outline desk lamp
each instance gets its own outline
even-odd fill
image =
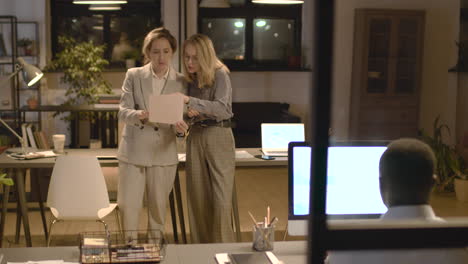
[[[36,67],[28,63],[22,58],[18,56],[17,61],[15,66],[16,68],[15,72],[14,72],[7,77],[6,81],[8,81],[22,71],[23,75],[23,80],[27,85],[28,87],[32,86],[38,82],[42,78],[44,74]],[[22,137],[13,129],[0,117],[0,122],[18,138],[20,142],[21,146],[21,153],[25,155],[27,154],[25,143]],[[3,87],[3,82],[2,85]]]

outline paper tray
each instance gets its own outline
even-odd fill
[[[108,235],[104,232],[88,232],[80,234],[80,263],[86,264],[97,263],[157,263],[162,261],[165,256],[166,243],[161,230],[140,230],[136,231],[110,232]]]

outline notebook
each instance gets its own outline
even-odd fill
[[[218,264],[279,264],[280,262],[274,253],[270,251],[260,252],[238,253],[221,253],[215,254],[215,259]]]
[[[264,155],[273,156],[288,156],[288,146],[289,142],[298,141],[305,141],[304,123],[261,123],[261,131],[262,151]]]

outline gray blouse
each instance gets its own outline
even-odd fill
[[[196,81],[188,84],[188,95],[191,97],[188,104],[189,108],[200,112],[200,116],[196,120],[211,119],[218,121],[229,119],[233,116],[232,109],[232,88],[229,74],[223,69],[217,69],[215,73],[215,81],[212,87],[208,87],[198,88],[198,82]]]

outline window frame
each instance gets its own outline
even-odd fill
[[[157,13],[155,17],[158,24],[154,27],[158,27],[163,25],[161,9],[162,9],[161,1],[157,0],[154,0],[150,2],[130,1],[126,4],[121,4],[122,10],[102,11],[92,11],[88,9],[90,5],[73,4],[71,0],[54,0],[51,4],[51,40],[52,58],[55,58],[55,54],[59,51],[58,38],[59,36],[57,31],[59,18],[57,17],[73,17],[77,16],[86,17],[91,17],[94,15],[103,15],[103,42],[106,46],[104,57],[111,63],[112,48],[112,44],[110,23],[113,16],[122,17],[129,17],[136,14],[143,14],[149,17]],[[111,70],[119,70],[124,68],[109,65],[107,68]]]
[[[249,0],[246,1],[244,6],[235,6],[228,8],[198,8],[198,20],[197,22],[198,32],[202,33],[202,19],[214,19],[225,18],[232,19],[236,18],[245,19],[245,60],[242,61],[230,59],[223,59],[223,61],[232,71],[300,71],[305,69],[299,67],[289,67],[282,61],[257,61],[253,59],[253,53],[254,45],[253,41],[254,29],[253,21],[258,18],[271,19],[287,19],[294,20],[295,26],[294,37],[294,45],[293,49],[298,51],[299,56],[302,56],[301,40],[302,24],[302,5],[268,5],[254,4]]]

